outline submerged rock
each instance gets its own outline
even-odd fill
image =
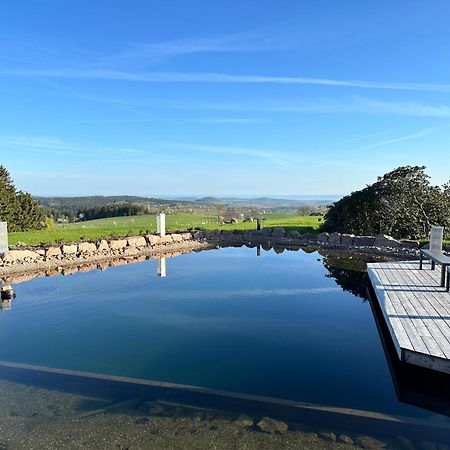
[[[373,450],[386,448],[386,444],[385,443],[374,438],[369,436],[359,436],[356,440],[356,444],[365,449],[369,449]]]
[[[268,433],[283,433],[287,431],[288,429],[288,425],[283,422],[272,419],[267,417],[263,417],[258,424],[257,424],[260,429],[261,430]]]
[[[335,434],[331,432],[321,432],[320,434],[319,432],[319,437],[324,440],[328,442],[336,442],[337,439]]]
[[[252,418],[248,416],[244,415],[239,415],[232,423],[235,425],[241,427],[249,427],[253,426],[254,422]]]
[[[338,442],[350,445],[353,445],[354,443],[353,439],[349,436],[344,434],[340,434],[338,437]]]

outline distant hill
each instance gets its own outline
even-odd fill
[[[335,200],[330,198],[326,199],[315,198],[309,199],[283,199],[267,197],[252,198],[218,197],[204,197],[196,200],[196,203],[205,204],[219,204],[232,205],[236,207],[248,207],[268,209],[279,208],[288,208],[295,209],[303,205],[325,206],[334,202]]]

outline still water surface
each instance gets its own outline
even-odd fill
[[[167,260],[167,277],[158,277],[156,260],[65,276],[34,279],[16,286],[17,297],[11,311],[0,312],[0,340],[9,344],[0,346],[0,360],[60,368],[194,385],[245,393],[422,418],[429,417],[432,413],[398,401],[369,303],[340,286],[318,253],[263,251],[258,258],[254,248],[229,248],[185,255]],[[362,286],[356,286],[355,291],[365,292]]]

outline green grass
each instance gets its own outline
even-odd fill
[[[22,232],[15,232],[9,233],[9,242],[11,246],[18,245],[36,245],[54,243],[70,242],[82,240],[93,240],[101,238],[135,235],[150,232],[156,232],[156,215],[142,215],[136,216],[108,218],[62,225],[57,225],[54,229]],[[241,221],[237,224],[231,224],[219,225],[215,216],[191,214],[175,214],[166,216],[166,230],[171,231],[184,230],[190,228],[213,229],[249,230],[257,228],[255,223]],[[263,223],[263,227],[283,226],[288,230],[297,230],[303,233],[316,233],[321,223],[319,217],[302,217],[289,214],[266,214]]]

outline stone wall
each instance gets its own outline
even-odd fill
[[[124,258],[135,258],[141,255],[154,254],[187,249],[200,249],[215,246],[238,246],[243,245],[254,246],[258,245],[286,247],[291,246],[320,247],[352,250],[360,252],[397,255],[403,257],[416,257],[419,252],[419,242],[407,240],[398,241],[386,235],[372,236],[358,236],[336,233],[302,234],[294,230],[286,230],[281,227],[274,227],[248,231],[216,230],[181,232],[160,237],[156,235],[137,236],[99,240],[95,242],[83,242],[35,248],[20,248],[7,251],[0,258],[0,275],[19,272],[23,273],[44,268],[50,270],[66,266]],[[445,250],[450,251],[449,245]]]

